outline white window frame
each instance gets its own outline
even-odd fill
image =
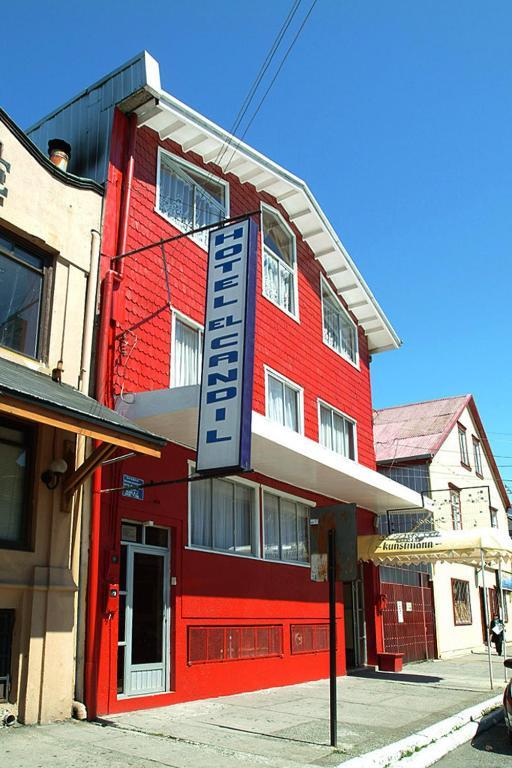
[[[339,409],[333,406],[320,398],[317,398],[317,405],[318,431],[318,443],[324,448],[335,454],[356,462],[358,461],[358,452],[357,429],[357,421]],[[353,425],[354,457],[353,459],[350,457],[335,451],[323,445],[320,441],[321,411],[321,407],[328,409],[344,419]]]
[[[166,156],[174,163],[179,166],[182,165],[185,171],[189,168],[198,175],[207,178],[213,179],[224,187],[225,191],[225,219],[230,217],[230,194],[229,182],[218,176],[205,170],[199,166],[159,146],[157,157],[156,192],[154,211],[165,220],[182,233],[187,234],[187,231],[179,220],[172,218],[159,208],[160,196],[160,183],[162,156]],[[207,253],[207,247],[198,235],[190,235],[190,239],[194,242]]]
[[[261,540],[261,517],[262,513],[261,502],[260,484],[254,481],[236,476],[228,476],[217,479],[225,480],[251,488],[253,493],[255,522],[254,520],[255,553],[249,555],[238,552],[231,552],[211,547],[203,547],[192,543],[191,539],[192,527],[192,487],[193,483],[188,483],[188,492],[187,496],[188,504],[188,510],[187,521],[188,525],[186,549],[211,554],[248,559],[253,561],[262,559]],[[188,459],[188,467],[189,475],[193,475],[195,471],[196,465],[194,461]],[[205,482],[201,480],[196,482]]]
[[[339,298],[322,273],[320,276],[320,294],[321,304],[322,326],[322,340],[324,344],[356,369],[360,371],[359,354],[359,347],[358,326],[351,318]],[[354,329],[355,341],[355,360],[353,360],[341,349],[339,350],[325,340],[325,335],[324,330],[325,326],[324,315],[324,301],[323,297],[324,291],[325,287],[339,308],[340,312],[346,319]]]
[[[316,507],[316,502],[314,502],[296,495],[285,492],[265,485],[261,485],[261,536],[262,542],[261,559],[268,563],[297,566],[304,568],[311,568],[310,562],[265,558],[265,523],[264,519],[265,511],[265,494],[269,494],[301,504],[305,506],[310,510]],[[308,548],[310,558],[311,556],[311,548],[310,550],[311,541],[309,533],[310,530],[308,525]]]
[[[467,437],[467,431],[466,427],[459,422],[457,422],[458,434],[459,447],[460,455],[460,462],[463,467],[467,469],[471,469],[468,444]]]
[[[300,324],[298,284],[297,247],[296,238],[295,234],[289,224],[278,210],[267,204],[262,202],[260,205],[260,231],[261,253],[262,283],[262,293],[263,297],[291,318]],[[292,239],[293,247],[293,269],[290,269],[293,275],[293,291],[295,312],[291,312],[277,302],[265,292],[265,252],[266,248],[264,238],[263,211],[266,210],[277,216],[283,225],[288,231]],[[283,261],[273,254],[272,254],[279,262]],[[288,264],[284,266],[289,269]]]
[[[265,415],[268,420],[292,434],[304,434],[304,389],[295,382],[289,379],[280,373],[268,366],[264,364],[265,380]],[[292,429],[271,419],[269,413],[269,384],[268,380],[269,376],[272,376],[298,393],[298,432]]]
[[[170,388],[179,387],[184,385],[176,385],[176,369],[173,363],[173,358],[175,353],[176,343],[176,319],[193,329],[197,330],[200,335],[200,345],[202,350],[203,342],[204,326],[197,322],[178,310],[171,308],[172,315],[171,326],[171,343],[170,366]],[[199,379],[198,384],[200,384],[201,370],[199,370]],[[202,356],[200,365],[202,364]]]
[[[481,442],[475,435],[472,438],[473,445],[473,449],[474,465],[475,473],[481,477],[483,477],[483,468],[482,457]]]

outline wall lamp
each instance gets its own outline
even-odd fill
[[[48,469],[41,474],[41,481],[46,485],[49,490],[55,489],[58,485],[62,476],[67,472],[68,466],[67,462],[62,459],[53,459]]]

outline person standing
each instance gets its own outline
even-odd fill
[[[504,626],[502,621],[499,617],[498,614],[494,614],[490,625],[491,641],[495,646],[497,654],[501,657],[502,653],[503,636]]]

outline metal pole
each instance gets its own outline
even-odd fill
[[[485,621],[487,642],[488,661],[490,685],[492,691],[493,688],[493,679],[492,666],[490,642],[489,621],[487,598],[485,582],[485,566],[484,561],[483,550],[481,547],[480,557],[481,555],[481,565],[482,579],[484,602]]]
[[[337,681],[336,674],[337,670],[336,659],[337,642],[336,639],[336,552],[335,545],[336,529],[330,529],[328,533],[328,572],[329,594],[329,654],[330,676],[330,743],[332,747],[337,747]]]
[[[503,658],[506,659],[507,657],[506,637],[505,620],[505,611],[504,596],[502,584],[502,563],[500,558],[498,573],[499,577],[500,595],[500,601],[501,605],[500,616],[503,626]],[[506,683],[508,680],[507,669],[504,665],[504,679]]]

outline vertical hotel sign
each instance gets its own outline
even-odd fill
[[[252,400],[257,242],[257,226],[251,219],[246,218],[211,231],[209,239],[208,273],[197,450],[196,472],[204,475],[250,469]]]

